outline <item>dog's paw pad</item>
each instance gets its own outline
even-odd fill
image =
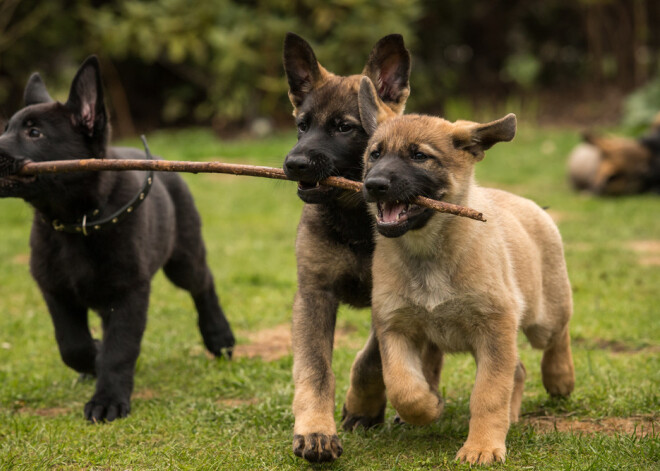
[[[340,457],[343,451],[340,440],[336,434],[331,436],[317,433],[303,435],[295,435],[293,441],[293,450],[295,455],[303,458],[310,462],[324,462],[333,461]]]

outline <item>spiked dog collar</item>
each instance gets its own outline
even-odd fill
[[[98,219],[92,219],[100,213],[100,209],[95,209],[89,217],[86,213],[77,223],[64,223],[56,219],[49,221],[44,218],[44,222],[49,222],[55,231],[76,234],[81,234],[86,236],[103,231],[115,226],[122,220],[135,211],[147,196],[153,184],[153,171],[149,169],[142,187],[137,195],[120,209],[114,213],[106,217]],[[143,136],[143,143],[145,148],[146,158],[150,160],[153,158]]]

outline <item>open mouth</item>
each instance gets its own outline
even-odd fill
[[[425,208],[415,204],[396,201],[397,202],[389,202],[379,201],[377,204],[377,221],[379,225],[388,226],[395,226],[400,225],[406,222],[410,219],[420,214],[425,211]]]
[[[317,182],[311,183],[310,182],[298,181],[298,195],[300,199],[306,203],[314,204],[318,204],[326,202],[332,198],[334,188],[323,185]]]
[[[334,189],[329,186],[322,185],[318,182],[310,182],[298,181],[298,194],[307,194],[328,193]]]

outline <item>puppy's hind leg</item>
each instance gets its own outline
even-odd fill
[[[351,369],[351,384],[348,391],[342,413],[342,422],[344,430],[351,431],[359,427],[369,428],[383,423],[386,404],[385,385],[383,379],[382,364],[376,335],[372,330],[365,346],[358,354]]]
[[[543,383],[545,388],[551,396],[568,397],[573,390],[575,382],[574,368],[570,343],[570,337],[568,325],[565,325],[563,330],[559,334],[552,338],[548,346],[544,351],[541,364],[542,376]]]
[[[54,325],[56,338],[62,359],[67,366],[84,375],[96,375],[95,365],[97,353],[97,342],[92,337],[89,329],[87,308],[72,301],[74,295],[58,295],[44,291],[43,295],[48,307]]]
[[[514,380],[514,386],[511,400],[510,411],[510,423],[516,423],[519,418],[520,410],[522,401],[522,397],[524,389],[524,383],[526,376],[526,370],[522,362],[519,360],[515,371]]]
[[[219,302],[215,289],[213,277],[206,263],[204,255],[196,257],[196,261],[187,257],[172,257],[164,267],[165,274],[175,285],[188,291],[192,296],[198,315],[198,325],[206,347],[210,352],[219,357],[225,355],[231,357],[233,347],[235,343],[235,339],[228,321]]]

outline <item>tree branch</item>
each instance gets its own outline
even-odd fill
[[[204,173],[218,173],[269,178],[271,179],[288,180],[283,170],[278,168],[218,162],[200,162],[132,159],[85,159],[81,160],[48,161],[44,162],[27,162],[17,174],[24,176],[43,174],[94,171],[110,171],[147,170],[171,172]],[[444,213],[448,213],[485,222],[484,218],[482,213],[472,209],[453,204],[418,196],[413,203]],[[358,192],[362,191],[362,183],[339,177],[329,177],[319,183],[325,185]]]

